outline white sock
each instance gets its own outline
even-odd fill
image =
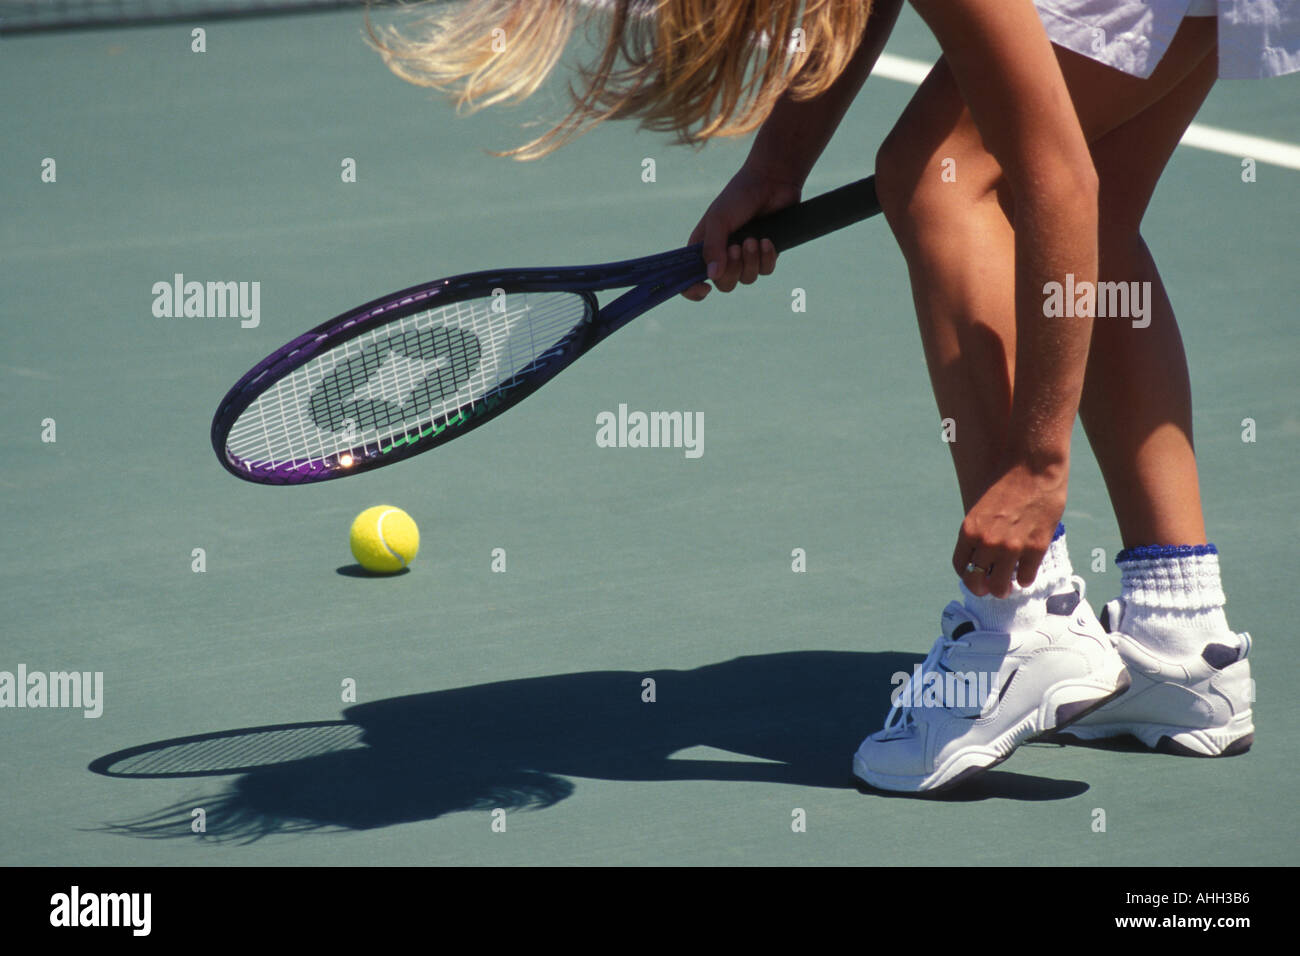
[[[1235,647],[1237,641],[1228,625],[1224,608],[1226,600],[1221,583],[1218,551],[1213,544],[1202,545],[1156,546],[1126,549],[1117,556],[1116,563],[1122,570],[1123,633],[1159,654],[1177,659],[1199,652],[1212,639]]]
[[[1034,581],[1027,587],[1022,587],[1013,580],[1011,594],[1006,598],[974,595],[964,584],[960,585],[966,609],[975,616],[983,628],[995,631],[1009,631],[1034,627],[1047,616],[1046,605],[1048,597],[1068,589],[1073,571],[1066,544],[1064,525],[1060,524],[1040,566]]]

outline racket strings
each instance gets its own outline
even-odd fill
[[[345,455],[368,458],[446,427],[457,416],[485,408],[540,366],[588,317],[587,299],[570,292],[514,292],[456,302],[415,313],[370,330],[327,351],[275,382],[244,410],[231,427],[226,443],[228,453],[247,467],[291,468],[343,461]]]
[[[460,389],[480,364],[481,350],[477,337],[462,330],[433,328],[422,331],[414,330],[393,336],[381,347],[365,350],[327,375],[310,394],[311,421],[326,431],[356,431],[374,428],[382,429],[400,424],[410,406],[427,407]]]

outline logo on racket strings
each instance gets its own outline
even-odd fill
[[[330,370],[312,392],[309,403],[311,420],[324,431],[352,434],[370,429],[383,429],[406,424],[424,417],[430,409],[457,394],[479,367],[482,349],[478,337],[463,328],[436,327],[409,331],[369,345],[352,358]]]

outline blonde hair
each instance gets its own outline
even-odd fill
[[[813,98],[829,89],[854,55],[864,31],[873,0],[585,0],[471,0],[466,4],[412,7],[420,17],[409,35],[392,26],[377,31],[368,23],[369,38],[390,69],[402,79],[453,95],[458,111],[471,113],[495,104],[522,102],[538,90],[557,66],[579,21],[604,27],[603,49],[594,65],[580,65],[581,89],[568,86],[573,109],[546,133],[519,147],[492,153],[525,161],[543,157],[609,119],[639,118],[640,129],[673,132],[678,143],[701,146],[711,138],[744,135],[760,126],[783,93],[798,101]]]

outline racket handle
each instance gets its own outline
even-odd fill
[[[875,188],[874,175],[768,215],[754,219],[731,235],[728,243],[738,243],[749,237],[770,239],[779,253],[876,215],[881,211]]]

